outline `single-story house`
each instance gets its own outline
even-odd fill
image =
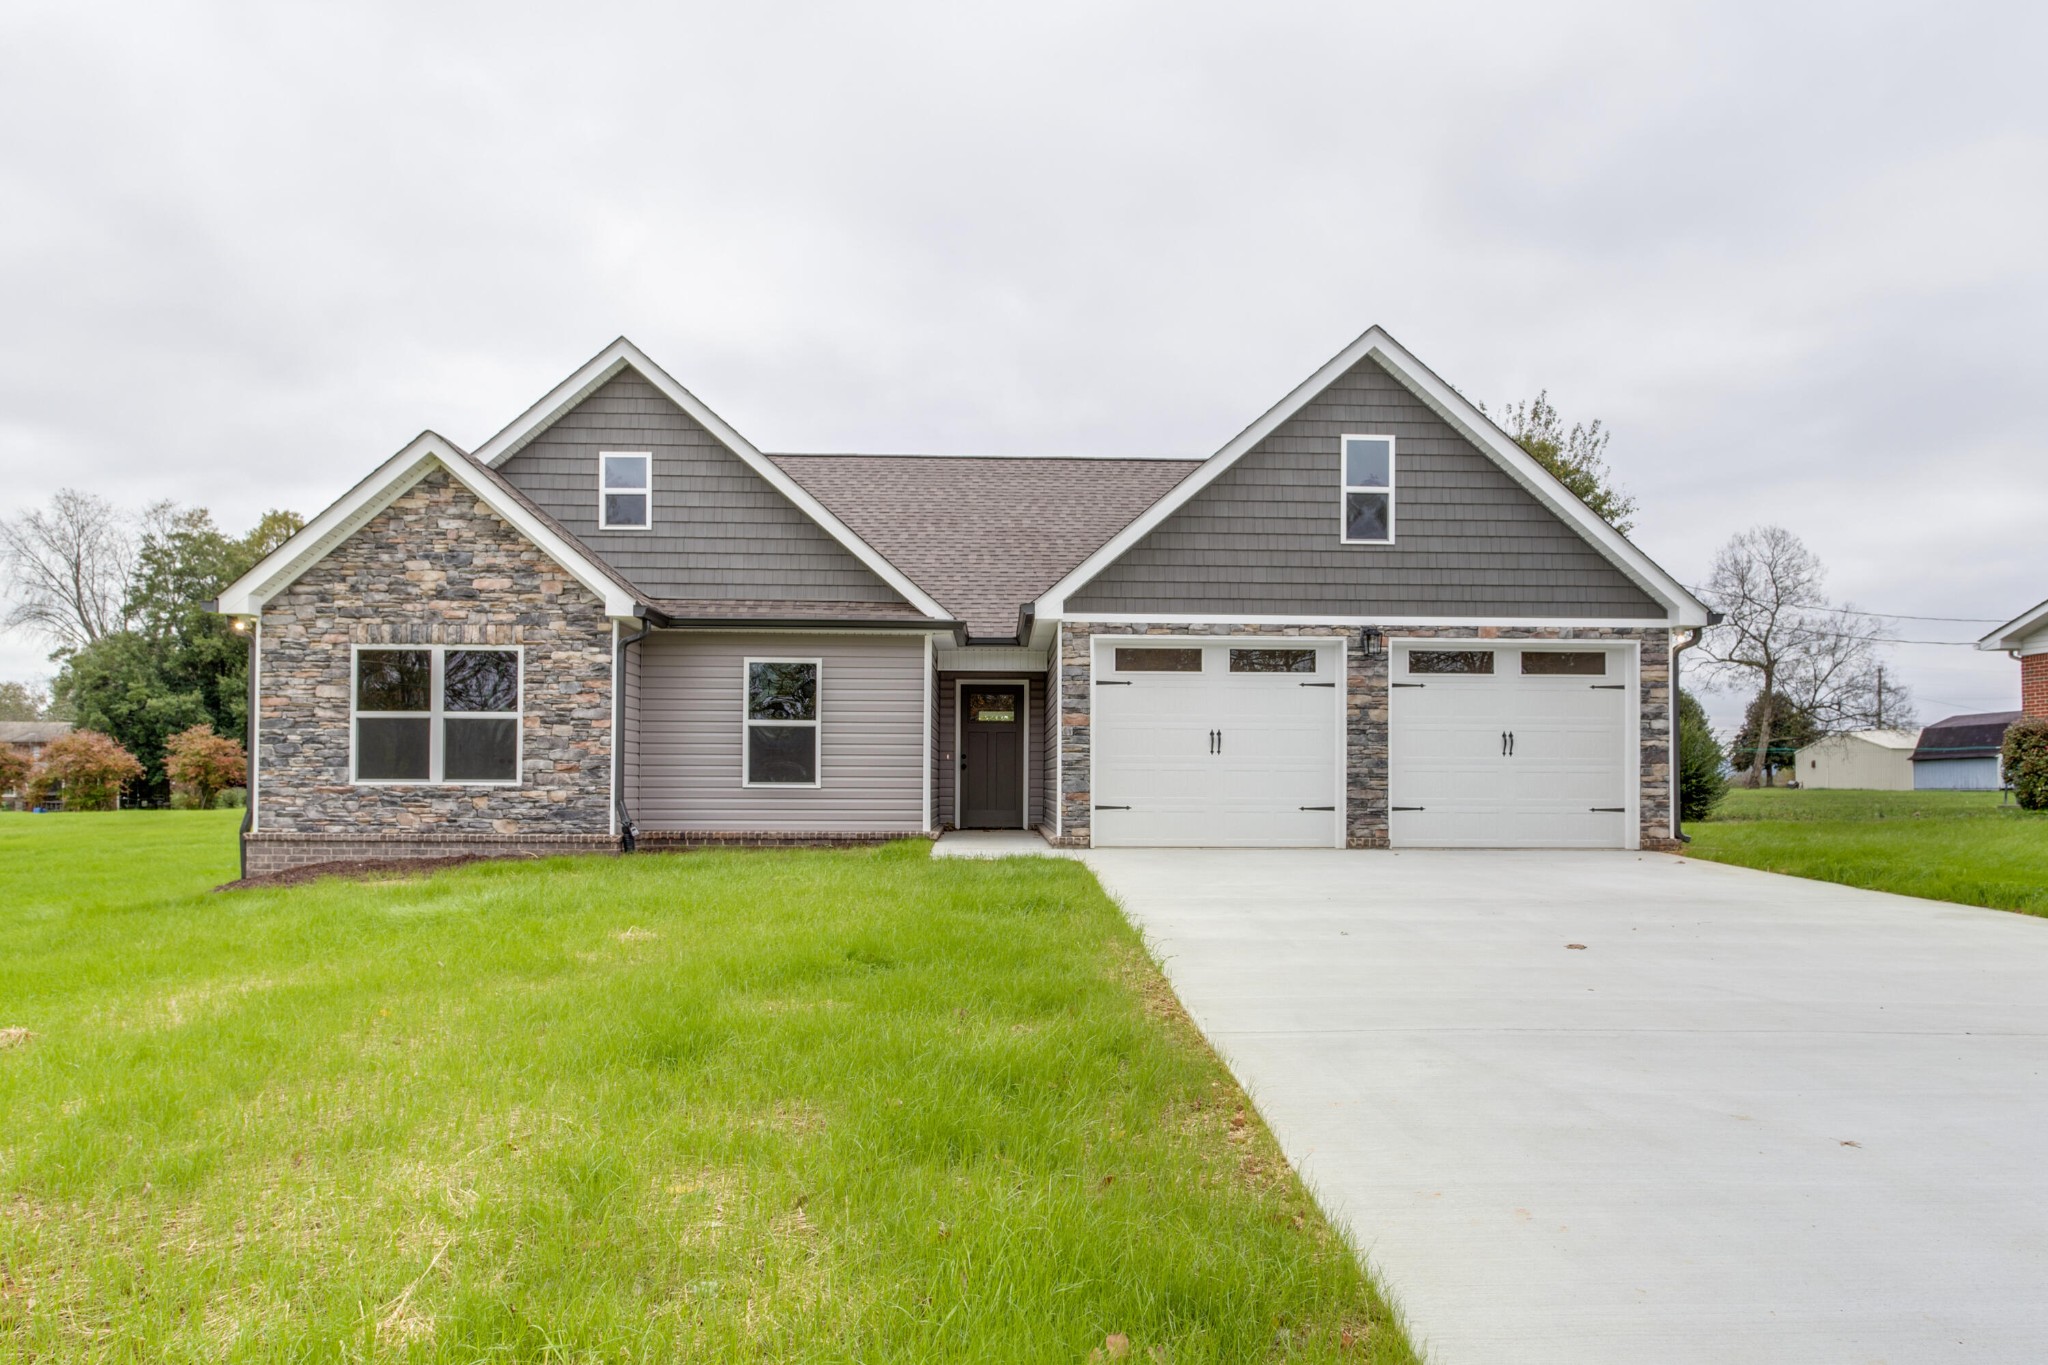
[[[1913,786],[1915,790],[1968,790],[1997,791],[2003,786],[2001,750],[2007,728],[2025,713],[2010,711],[1952,716],[1925,727],[1912,754]]]
[[[1036,829],[1059,845],[1671,847],[1674,836],[1673,694],[1677,655],[1711,619],[1702,603],[1535,462],[1487,417],[1380,328],[1372,328],[1204,460],[765,454],[625,338],[607,347],[474,452],[423,432],[222,594],[216,606],[252,636],[253,769],[243,851],[250,872],[344,858],[895,838],[955,827]]]
[[[0,721],[0,744],[23,756],[33,767],[48,744],[70,733],[74,727],[71,723],[54,721]],[[25,803],[25,793],[0,789],[0,809],[18,807]]]
[[[2048,718],[2048,601],[2044,601],[2025,613],[1988,634],[1978,642],[1978,649],[2005,651],[2020,663],[2022,712],[2025,716]]]
[[[1796,751],[1792,775],[1802,788],[1823,789],[1910,790],[1914,789],[1914,768],[1910,758],[1920,738],[1918,730],[1874,729],[1831,735]]]

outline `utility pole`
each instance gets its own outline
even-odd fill
[[[1884,669],[1881,663],[1876,668],[1876,729],[1884,729]]]

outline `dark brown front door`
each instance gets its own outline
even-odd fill
[[[1023,823],[1023,792],[1025,719],[1022,688],[1014,686],[979,686],[967,684],[961,690],[960,824],[962,828],[1020,828]]]

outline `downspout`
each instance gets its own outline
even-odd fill
[[[636,833],[626,801],[625,768],[626,732],[625,702],[626,692],[626,649],[652,633],[649,626],[635,634],[619,638],[614,665],[615,680],[613,746],[613,785],[616,813],[619,824],[620,853],[633,853],[636,847]]]
[[[247,754],[244,812],[238,837],[238,876],[245,881],[248,875],[247,840],[252,831],[256,808],[256,796],[259,766],[259,756],[253,742],[257,736],[257,691],[258,645],[257,630],[248,629],[249,653],[246,681],[245,739],[251,741]]]

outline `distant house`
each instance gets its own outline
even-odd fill
[[[0,721],[0,743],[23,755],[33,765],[49,743],[70,733],[74,727],[68,722],[42,721],[17,722]],[[16,808],[24,803],[25,793],[0,790],[0,809]]]
[[[1956,715],[1925,727],[1912,754],[1913,786],[1915,790],[1998,790],[2002,785],[2000,756],[2006,729],[2025,713],[2018,711]]]
[[[1978,649],[2004,651],[2021,664],[2022,714],[2034,717],[2048,717],[2048,601],[2044,601],[2025,613],[1988,634],[1978,642]]]
[[[1912,790],[1915,784],[1912,756],[1919,741],[1919,730],[1876,729],[1833,735],[1797,750],[1793,774],[1801,787],[1821,789]]]

